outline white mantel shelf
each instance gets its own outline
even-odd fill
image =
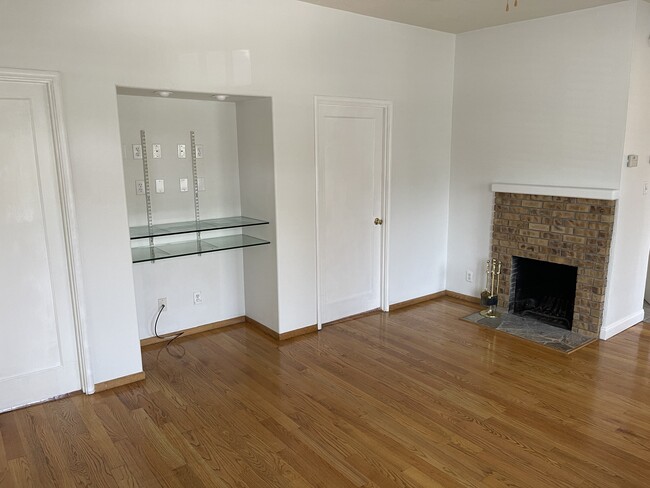
[[[618,200],[620,192],[616,189],[598,188],[588,188],[570,187],[554,186],[493,183],[491,187],[492,192],[499,193],[512,193],[536,195],[581,198],[608,200]]]

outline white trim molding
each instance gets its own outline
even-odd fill
[[[47,71],[12,69],[0,68],[0,81],[29,83],[43,85],[47,91],[58,179],[58,184],[61,204],[68,272],[72,302],[77,353],[82,391],[87,394],[92,394],[95,390],[89,352],[85,314],[81,266],[72,180],[67,141],[62,110],[62,99],[59,73]]]
[[[531,185],[494,183],[490,186],[493,193],[511,193],[535,195],[567,197],[606,200],[618,200],[620,195],[620,191],[616,189],[596,188],[566,187],[560,186]]]
[[[599,337],[603,340],[607,340],[614,336],[643,321],[644,315],[644,311],[642,308],[641,310],[617,321],[611,324],[602,326]]]

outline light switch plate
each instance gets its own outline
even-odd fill
[[[198,191],[201,192],[201,191],[205,191],[205,178],[203,177],[198,177],[197,180]]]
[[[144,195],[145,193],[145,184],[144,180],[136,180],[135,184],[136,188],[136,194],[139,195]]]
[[[186,157],[186,146],[183,144],[179,144],[177,147],[177,154],[179,159],[185,159]]]
[[[627,166],[630,167],[637,167],[638,165],[638,155],[628,155],[627,160]]]
[[[195,146],[196,150],[196,158],[198,159],[202,159],[203,157],[203,146],[201,145],[197,145]]]
[[[159,144],[153,144],[152,149],[152,155],[153,159],[160,159],[162,156],[161,145]]]
[[[180,191],[183,192],[187,192],[188,190],[188,180],[187,178],[184,178],[180,179]]]
[[[140,160],[142,159],[142,148],[141,144],[133,144],[132,147],[133,155],[133,159]]]
[[[162,179],[157,179],[155,182],[156,193],[164,193],[164,180]]]

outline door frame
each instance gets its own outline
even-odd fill
[[[350,107],[380,108],[383,112],[384,118],[384,131],[381,191],[381,207],[383,223],[381,227],[380,248],[380,309],[385,312],[389,312],[389,300],[388,296],[389,284],[389,246],[391,158],[393,101],[327,96],[315,96],[314,103],[315,127],[315,167],[316,173],[315,177],[316,191],[315,214],[316,250],[316,288],[317,326],[318,330],[322,330],[321,297],[321,283],[322,271],[321,266],[322,262],[320,246],[320,191],[319,172],[320,168],[319,155],[319,145],[318,141],[320,108],[324,105],[336,105]]]
[[[0,81],[44,86],[46,91],[52,134],[52,140],[58,181],[57,181],[67,261],[68,280],[70,287],[72,311],[76,344],[76,350],[79,367],[81,390],[88,395],[94,393],[95,388],[90,360],[81,268],[81,264],[71,171],[65,126],[62,111],[62,100],[60,74],[58,72],[35,70],[0,68]]]

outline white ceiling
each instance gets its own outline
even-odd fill
[[[460,33],[487,27],[499,25],[569,12],[619,2],[624,0],[518,0],[519,6],[514,8],[514,0],[510,0],[510,11],[506,12],[506,0],[300,0],[305,2],[375,17],[451,33]]]

